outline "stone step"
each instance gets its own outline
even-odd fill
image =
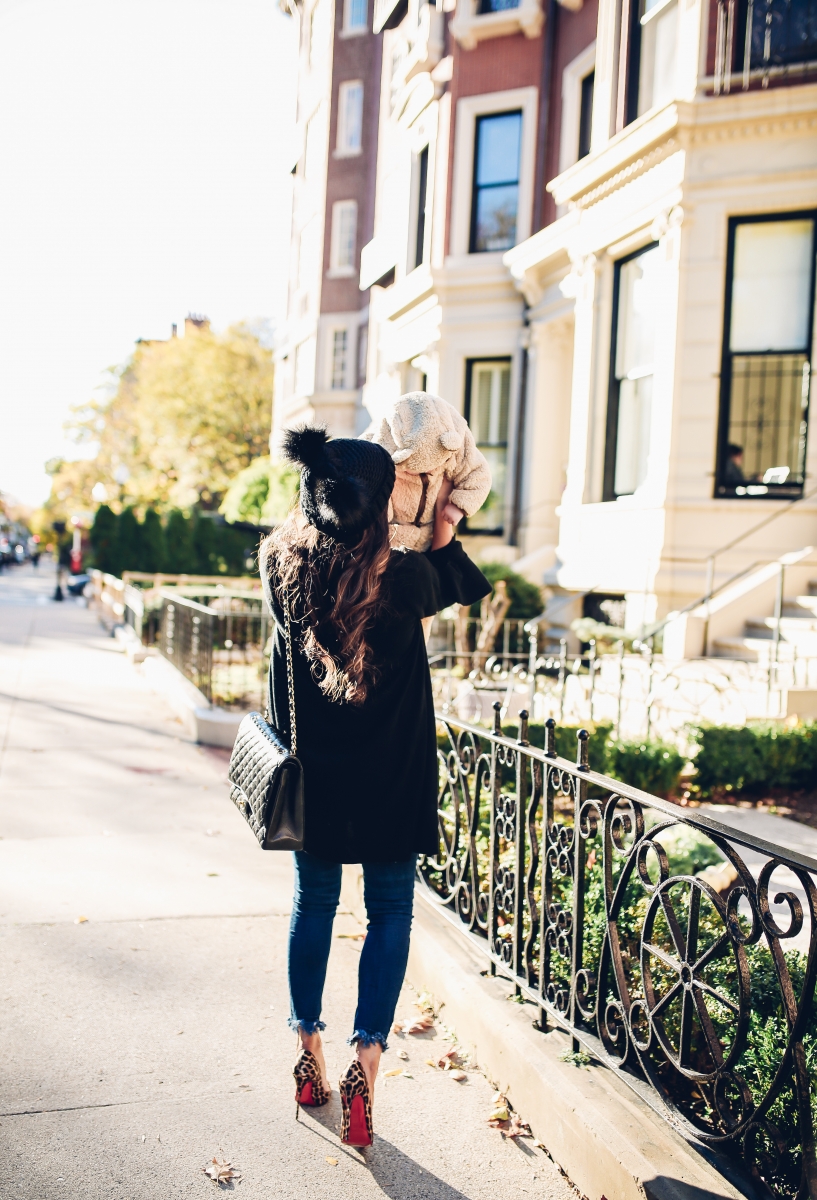
[[[780,640],[796,645],[805,653],[817,655],[817,619],[807,617],[801,618],[797,617],[783,616],[780,621]],[[777,623],[776,618],[772,617],[750,619],[744,623],[744,636],[752,638],[774,640]]]
[[[749,662],[768,663],[774,642],[770,637],[744,637],[720,638],[715,640],[712,646],[712,657],[727,658]],[[789,662],[793,661],[795,646],[790,642],[781,640],[778,649],[778,662]],[[796,653],[801,654],[801,648],[798,644]]]

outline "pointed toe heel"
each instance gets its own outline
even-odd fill
[[[362,1148],[372,1145],[373,1135],[371,1094],[365,1074],[359,1060],[355,1058],[339,1082],[339,1087],[342,1109],[341,1142],[352,1147]]]
[[[296,1087],[296,1120],[301,1106],[318,1107],[325,1105],[329,1099],[330,1093],[323,1081],[317,1059],[312,1052],[304,1048],[300,1053],[293,1070]]]

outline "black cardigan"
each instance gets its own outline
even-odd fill
[[[421,620],[456,602],[469,605],[490,592],[490,584],[468,557],[455,538],[445,548],[425,553],[394,550],[383,578],[387,602],[368,638],[381,675],[361,706],[331,701],[321,692],[300,649],[301,635],[298,622],[292,620],[293,664],[298,757],[303,766],[305,785],[305,850],[325,860],[335,862],[400,861],[416,853],[435,854],[438,847],[437,811],[438,775],[435,724],[430,674]],[[272,651],[272,722],[283,731],[289,727],[282,607],[270,583],[267,561],[261,560],[261,575],[266,599],[276,620]]]

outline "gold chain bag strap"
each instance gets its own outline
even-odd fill
[[[289,597],[284,595],[284,626],[290,730],[288,739],[260,712],[251,712],[242,719],[233,748],[229,770],[232,800],[252,829],[263,850],[298,850],[304,847],[304,795],[302,766],[296,756],[297,748],[293,663]],[[273,657],[271,653],[268,686],[271,717],[272,673]]]

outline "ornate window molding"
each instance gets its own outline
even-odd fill
[[[538,37],[543,27],[544,14],[539,0],[519,0],[518,6],[480,14],[480,0],[457,0],[455,15],[450,25],[451,32],[464,49],[473,49],[482,40],[521,32],[528,38]]]

